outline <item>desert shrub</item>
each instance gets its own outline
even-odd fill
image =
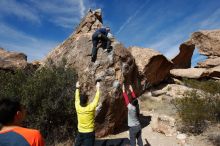
[[[199,89],[203,91],[207,92],[213,95],[218,94],[220,94],[220,82],[218,82],[214,80],[206,80],[200,81],[193,79],[183,79],[183,81],[186,85],[187,86],[194,88]]]
[[[220,117],[219,118],[220,111],[220,107],[219,109],[220,103],[220,99],[218,96],[214,96],[206,93],[205,97],[200,97],[202,96],[196,92],[198,91],[195,90],[191,91],[185,92],[184,97],[180,99],[176,99],[171,102],[176,106],[174,107],[176,107],[182,122],[182,125],[180,126],[180,130],[184,132],[189,132],[195,134],[199,134],[203,132],[206,129],[208,121],[212,122],[216,122],[219,121]]]
[[[20,96],[21,94],[22,89],[21,86],[25,83],[27,78],[27,74],[25,74],[22,70],[18,70],[14,72],[7,72],[0,70],[0,98],[5,97],[11,97]]]
[[[62,67],[55,67],[51,68],[43,68],[39,70],[32,74],[28,74],[28,75],[21,71],[13,73],[5,72],[1,72],[0,83],[1,81],[0,90],[0,97],[9,97],[16,96],[21,97],[22,103],[26,106],[27,110],[27,118],[24,123],[26,127],[39,129],[44,137],[47,145],[53,145],[58,142],[62,142],[69,139],[73,139],[77,128],[76,113],[74,107],[74,95],[75,85],[77,78],[76,74],[73,70],[69,69],[65,69]]]

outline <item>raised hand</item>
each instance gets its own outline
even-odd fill
[[[97,82],[96,85],[96,86],[97,91],[100,87],[100,82]]]
[[[80,88],[80,85],[78,80],[76,83],[76,88]]]
[[[132,93],[133,89],[131,85],[129,85],[129,89]]]
[[[125,85],[123,83],[122,88],[123,92],[125,92]]]

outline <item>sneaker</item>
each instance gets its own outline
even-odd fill
[[[97,61],[96,60],[92,55],[91,60],[93,62]]]

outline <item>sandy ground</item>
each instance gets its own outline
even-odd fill
[[[181,145],[180,141],[176,138],[176,135],[168,137],[163,134],[156,132],[153,131],[151,127],[151,124],[147,125],[142,128],[142,138],[145,146],[215,146],[209,141],[208,141],[206,136],[201,136],[203,135],[197,136],[187,136],[186,143],[185,145]],[[96,146],[120,146],[129,145],[129,134],[127,130],[116,135],[111,135],[107,137],[99,139],[96,140]],[[147,112],[142,112],[142,114],[145,114]],[[150,115],[145,115],[143,116],[147,117]]]

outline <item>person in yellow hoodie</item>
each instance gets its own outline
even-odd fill
[[[88,96],[85,94],[80,95],[80,91],[79,90],[80,86],[79,82],[76,83],[75,100],[75,106],[77,114],[78,122],[78,134],[76,138],[75,146],[82,146],[80,145],[89,146],[94,146],[95,140],[95,111],[99,101],[100,95],[100,90],[99,92],[100,84],[101,83],[97,82],[96,87],[96,93],[95,97],[91,103],[88,103]]]

